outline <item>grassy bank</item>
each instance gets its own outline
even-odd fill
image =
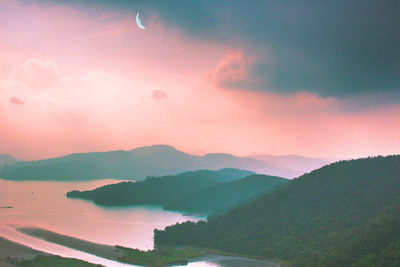
[[[118,246],[103,245],[72,237],[60,234],[40,228],[26,227],[24,228],[18,228],[17,230],[25,234],[51,242],[60,245],[81,251],[104,258],[130,264],[150,266],[155,266],[155,267],[173,264],[186,264],[188,259],[201,257],[206,255],[204,251],[196,249],[182,248],[177,249],[164,247],[159,249],[146,251]],[[44,260],[58,260],[56,259],[41,259]]]
[[[104,265],[98,265],[86,262],[81,260],[61,257],[59,256],[52,256],[54,255],[48,256],[40,255],[38,256],[32,260],[25,260],[21,262],[20,261],[17,265],[21,267],[66,267],[64,266],[73,267],[101,267]]]
[[[204,253],[200,250],[194,249],[190,249],[162,248],[154,250],[145,251],[117,246],[120,250],[124,251],[124,256],[120,257],[120,261],[133,264],[148,266],[162,266],[174,264],[187,264],[189,259],[204,256]]]
[[[14,242],[4,238],[0,237],[0,266],[11,267],[19,267],[17,266],[26,267],[66,267],[64,266],[73,267],[98,267],[103,265],[98,265],[90,263],[80,260],[51,255],[28,247]]]
[[[38,238],[63,246],[81,251],[104,258],[125,263],[137,265],[158,267],[175,264],[183,265],[194,259],[205,258],[216,258],[221,257],[222,260],[249,260],[247,256],[230,253],[226,253],[215,249],[211,249],[188,247],[174,247],[162,246],[152,250],[145,251],[119,246],[103,245],[72,237],[49,231],[45,229],[32,227],[17,228],[17,230],[28,235]],[[58,258],[39,258],[36,265],[23,265],[26,266],[55,266],[51,262],[57,263]],[[267,261],[263,258],[252,256],[250,261],[258,260],[266,266],[279,266],[279,264]],[[70,265],[73,266],[86,266],[84,265]]]

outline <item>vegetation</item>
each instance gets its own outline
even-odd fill
[[[99,267],[103,265],[99,265],[90,263],[80,260],[70,258],[66,258],[58,256],[50,256],[38,255],[32,260],[25,260],[17,264],[22,267],[67,267],[65,266],[72,267]]]
[[[159,247],[153,250],[143,251],[135,249],[127,248],[119,246],[115,246],[119,249],[123,251],[124,256],[120,257],[118,260],[125,263],[129,263],[137,265],[150,266],[156,267],[159,266],[186,265],[190,259],[198,258],[208,256],[212,256],[216,255],[221,256],[241,257],[241,259],[245,258],[250,260],[252,259],[261,261],[260,264],[271,264],[271,266],[276,266],[276,264],[272,262],[267,261],[261,257],[256,257],[231,253],[227,253],[219,250],[213,249],[200,248],[192,247],[167,247],[165,246]]]
[[[121,251],[122,256],[117,259],[119,262],[128,263],[136,265],[158,267],[175,264],[187,264],[189,259],[204,256],[204,252],[198,249],[182,248],[183,249],[169,248],[161,248],[156,250],[142,251],[135,249],[127,248],[119,246],[115,247]],[[32,260],[25,260],[20,262],[12,260],[12,263],[22,267],[66,267],[64,266],[73,267],[98,267],[103,266],[86,262],[81,260],[50,255],[51,256],[43,255],[38,255]]]
[[[250,175],[255,173],[247,171],[235,169],[224,169],[217,171],[203,170],[183,173],[175,176],[150,177],[144,181],[138,182],[124,182],[116,184],[108,185],[89,191],[72,191],[67,193],[67,197],[74,198],[79,198],[91,200],[100,205],[120,205],[143,204],[151,204],[162,205],[181,198],[188,194],[208,187],[214,185],[219,182],[227,182]]]
[[[163,231],[155,230],[155,243],[169,245],[189,245],[214,248],[232,252],[262,256],[290,262],[294,266],[400,266],[400,183],[400,156],[389,156],[338,162],[312,172],[292,181],[278,190],[237,208],[233,209],[223,216],[212,218],[207,222],[188,222],[168,227]]]
[[[287,182],[288,180],[280,177],[261,175],[252,175],[241,179],[226,183],[219,183],[204,189],[202,189],[187,195],[174,201],[170,201],[164,205],[164,209],[173,210],[179,210],[209,214],[213,212],[218,212],[220,213],[252,199],[260,194],[276,188],[277,185],[281,185]]]
[[[200,257],[207,254],[216,253],[216,251],[190,248],[176,248],[160,247],[154,250],[142,251],[135,249],[118,246],[113,246],[95,243],[65,235],[59,234],[45,229],[32,227],[30,228],[18,228],[17,230],[21,232],[40,239],[94,255],[111,260],[138,265],[151,266],[164,266],[168,264],[186,264],[190,258]],[[58,257],[40,257],[31,262],[29,261],[24,262],[25,266],[86,266],[84,262]],[[72,265],[74,264],[83,264],[81,265]]]
[[[174,264],[187,264],[189,259],[203,256],[204,254],[202,251],[197,249],[183,248],[182,249],[170,248],[165,247],[154,250],[144,251],[118,246],[116,247],[124,252],[124,256],[120,257],[119,261],[133,264],[137,265],[152,266],[164,266]]]

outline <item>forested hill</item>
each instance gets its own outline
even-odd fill
[[[225,183],[219,183],[204,189],[199,190],[183,197],[169,202],[164,205],[164,209],[171,210],[178,210],[209,214],[213,212],[223,212],[228,209],[248,201],[262,193],[272,190],[278,186],[287,183],[289,180],[280,177],[263,175],[253,175],[237,180]]]
[[[236,169],[224,169],[216,171],[204,170],[186,172],[178,175],[157,177],[150,177],[144,181],[136,182],[125,182],[108,185],[89,191],[74,191],[67,193],[67,197],[74,198],[79,198],[91,200],[100,205],[121,205],[144,204],[152,204],[163,205],[170,201],[173,201],[198,190],[220,183],[228,182],[254,174],[253,172]]]
[[[290,262],[294,266],[400,266],[400,156],[387,156],[338,162],[314,171],[290,182],[275,192],[232,210],[224,216],[213,218],[209,222],[185,223],[168,227],[163,231],[155,230],[155,244],[191,245],[216,248],[237,253],[258,255]]]

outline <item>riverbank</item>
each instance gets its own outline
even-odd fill
[[[210,255],[200,258],[194,259],[189,261],[189,263],[204,262],[219,265],[217,266],[236,267],[244,267],[242,266],[251,267],[283,267],[280,264],[262,259],[250,258],[237,256],[217,255]]]
[[[38,251],[11,241],[2,237],[0,237],[0,266],[19,266],[12,263],[14,262],[26,260],[31,260],[35,258],[36,256],[41,255],[49,255],[49,254]]]
[[[16,230],[20,232],[52,243],[53,243],[73,249],[88,253],[99,257],[119,262],[144,266],[152,266],[157,267],[169,265],[176,265],[187,264],[190,259],[206,256],[203,250],[186,248],[181,249],[169,248],[167,247],[154,250],[143,251],[136,249],[128,248],[120,246],[114,246],[99,244],[50,231],[45,229],[34,227],[23,227]]]
[[[51,255],[47,253],[41,251],[35,250],[31,248],[17,243],[4,238],[0,236],[0,266],[5,267],[26,267],[43,266],[60,267],[64,266],[77,267],[100,267],[103,265],[97,265],[93,264],[80,260]]]
[[[280,267],[279,264],[262,259],[248,258],[235,255],[227,254],[213,250],[197,248],[182,247],[178,248],[166,247],[161,247],[154,250],[143,251],[135,249],[118,246],[113,246],[100,244],[64,235],[40,228],[34,227],[17,228],[19,232],[53,243],[91,254],[100,257],[125,263],[138,265],[159,267],[164,266],[184,266],[187,264],[204,261],[218,265],[234,267],[239,266],[260,267],[264,266],[273,267]]]
[[[15,229],[18,231],[27,235],[34,237],[53,243],[66,247],[84,252],[104,258],[111,260],[116,260],[123,256],[123,252],[115,247],[115,246],[99,244],[57,233],[45,229],[34,227],[23,227]]]

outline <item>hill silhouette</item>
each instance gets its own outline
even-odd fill
[[[12,165],[18,162],[18,160],[10,155],[6,154],[0,154],[0,168],[5,168],[3,167],[7,165],[7,167]]]
[[[269,163],[281,168],[291,169],[292,170],[298,172],[298,176],[308,173],[316,169],[318,169],[324,166],[339,160],[330,159],[316,158],[306,157],[299,155],[255,155],[250,157],[255,159],[262,160]]]
[[[224,168],[231,168],[244,169],[263,174],[274,175],[289,178],[294,178],[297,172],[283,167],[277,167],[267,162],[250,158],[242,158],[227,154],[208,154],[204,156],[197,156],[188,154],[177,150],[171,146],[163,145],[155,145],[126,151],[122,150],[118,151],[103,152],[81,153],[72,154],[60,157],[36,161],[28,161],[19,162],[8,168],[7,171],[0,172],[0,177],[16,180],[85,180],[109,178],[142,180],[149,176],[174,175],[184,172],[203,169],[216,170]]]
[[[78,198],[90,200],[99,205],[116,206],[120,206],[136,204],[144,204],[163,205],[169,202],[183,197],[188,194],[208,187],[220,183],[228,182],[254,174],[252,172],[236,169],[222,169],[217,171],[205,170],[186,172],[178,175],[157,177],[148,177],[145,181],[135,182],[125,182],[103,186],[89,191],[72,191],[67,193],[67,197],[74,198]]]

